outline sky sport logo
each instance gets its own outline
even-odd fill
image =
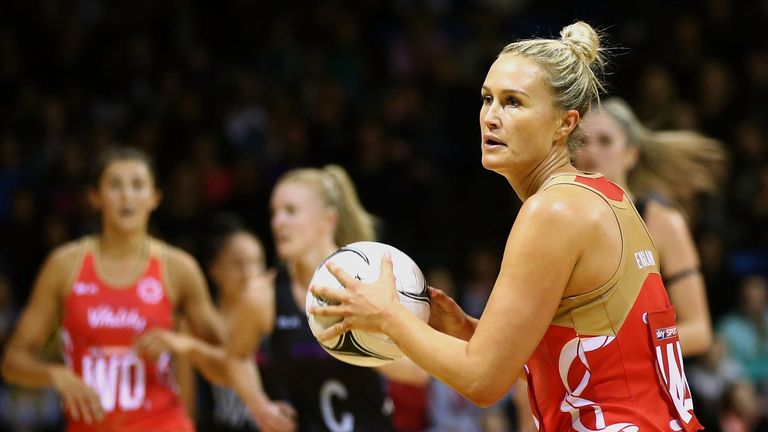
[[[674,327],[661,328],[656,330],[656,337],[657,341],[664,340],[673,337],[677,335],[677,330],[676,326],[672,326]]]

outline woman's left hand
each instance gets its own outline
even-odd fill
[[[192,342],[188,336],[180,334],[164,329],[155,328],[148,331],[140,336],[135,343],[134,347],[137,351],[150,359],[156,359],[164,352],[168,351],[173,353],[174,355],[183,356],[191,349]]]
[[[386,334],[387,321],[396,315],[397,308],[401,306],[397,293],[391,256],[385,254],[381,262],[379,278],[371,283],[365,283],[355,278],[338,266],[332,263],[327,263],[327,268],[346,289],[337,289],[326,287],[310,286],[310,292],[317,297],[326,299],[330,304],[322,307],[312,307],[309,313],[320,316],[342,316],[342,320],[324,330],[317,335],[318,340],[332,339],[349,330],[356,329]]]

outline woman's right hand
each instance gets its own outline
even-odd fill
[[[297,431],[296,413],[295,409],[289,404],[283,401],[265,401],[256,411],[255,419],[260,431],[268,432],[293,432]]]
[[[458,304],[442,290],[429,286],[429,295],[431,302],[431,307],[429,321],[430,326],[439,331],[464,340],[469,340],[474,332],[476,324],[476,320],[466,315]]]
[[[52,384],[61,397],[64,408],[75,421],[82,421],[88,424],[92,424],[100,422],[104,419],[104,413],[99,396],[94,389],[85,384],[81,378],[71,370],[64,366],[54,366],[51,372]]]

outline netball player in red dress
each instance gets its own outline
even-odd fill
[[[186,319],[195,335],[209,342],[220,343],[223,333],[208,293],[201,270],[190,255],[148,235],[148,218],[159,202],[161,194],[156,190],[150,161],[142,152],[128,148],[119,148],[107,152],[99,161],[91,196],[101,215],[101,232],[63,245],[52,252],[40,270],[31,298],[8,345],[2,368],[4,379],[13,384],[31,387],[53,386],[60,394],[68,421],[68,431],[151,431],[155,432],[190,431],[194,428],[180,401],[174,381],[171,352],[187,356],[195,365],[206,361],[210,345],[189,336],[177,336],[174,332],[176,317]],[[59,327],[65,365],[43,361],[36,356]]]
[[[508,45],[489,69],[481,91],[482,105],[480,112],[482,166],[503,175],[524,202],[508,237],[500,272],[482,317],[478,321],[465,316],[451,300],[435,291],[430,328],[405,309],[397,300],[390,259],[383,259],[381,280],[366,285],[330,264],[329,268],[348,289],[311,288],[312,292],[340,304],[312,309],[312,313],[344,317],[319,337],[331,337],[353,328],[388,334],[413,361],[475,403],[486,407],[503,397],[525,368],[531,405],[541,431],[693,431],[699,429],[682,366],[682,355],[676,332],[675,315],[660,277],[656,248],[627,194],[600,174],[586,175],[571,165],[571,151],[578,141],[580,120],[596,98],[600,85],[593,70],[602,63],[598,35],[589,25],[579,22],[564,28],[559,39],[525,40]]]

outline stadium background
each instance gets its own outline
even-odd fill
[[[649,0],[640,2],[523,0],[350,1],[224,2],[135,0],[130,2],[32,0],[0,3],[0,342],[5,341],[42,260],[51,248],[94,229],[95,221],[84,190],[92,157],[111,143],[131,144],[155,155],[165,199],[152,221],[153,233],[201,257],[207,221],[220,209],[239,213],[270,248],[268,197],[275,178],[292,167],[338,163],[350,171],[366,207],[381,219],[381,239],[409,253],[427,271],[455,284],[458,297],[473,305],[487,290],[519,203],[502,177],[483,170],[479,162],[478,128],[479,88],[488,66],[503,45],[517,37],[550,36],[577,18],[604,29],[613,53],[608,75],[609,93],[626,98],[649,127],[694,129],[722,140],[731,153],[731,172],[720,197],[704,197],[690,220],[702,259],[714,323],[739,306],[739,286],[744,275],[768,275],[768,161],[766,154],[768,83],[768,0]],[[0,400],[6,418],[18,412],[5,395]],[[765,387],[757,380],[758,396]]]

